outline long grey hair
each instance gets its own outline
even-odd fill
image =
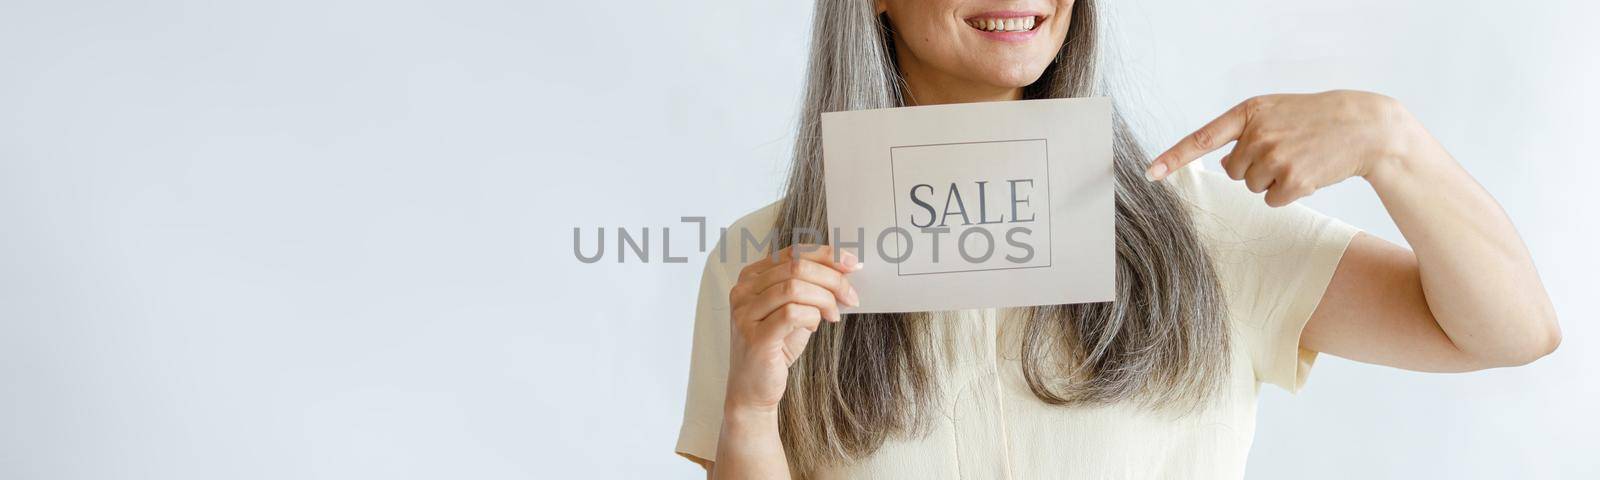
[[[1228,371],[1229,345],[1223,296],[1212,262],[1194,229],[1189,213],[1171,186],[1142,179],[1148,160],[1119,114],[1114,119],[1115,216],[1117,294],[1115,302],[1029,307],[1020,337],[1022,372],[1035,397],[1054,405],[1091,405],[1127,402],[1158,408],[1199,406],[1214,396]],[[927,312],[899,314],[856,314],[837,324],[823,323],[791,370],[786,393],[780,407],[780,434],[791,464],[798,473],[868,455],[890,436],[915,433],[935,399],[937,367],[931,363]],[[808,77],[791,172],[775,226],[777,249],[795,242],[798,232],[828,232],[819,120],[823,112],[904,106],[887,17],[876,14],[870,0],[817,0]],[[1099,94],[1098,15],[1094,0],[1075,1],[1065,44],[1039,80],[1024,89],[1025,98],[1085,97]]]

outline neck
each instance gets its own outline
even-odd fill
[[[923,64],[911,55],[897,55],[897,61],[900,67],[900,72],[905,82],[904,101],[907,106],[1021,100],[1023,91],[1021,87],[1006,87],[983,84],[956,77]]]

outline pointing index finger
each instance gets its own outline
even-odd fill
[[[1230,142],[1237,140],[1244,130],[1247,120],[1247,105],[1252,102],[1248,100],[1233,107],[1197,130],[1186,136],[1175,145],[1155,158],[1146,173],[1146,178],[1151,181],[1160,181],[1171,173],[1206,154],[1213,151]]]

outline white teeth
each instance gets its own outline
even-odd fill
[[[1017,17],[1000,19],[996,18],[976,19],[968,21],[970,25],[981,30],[990,31],[998,31],[1015,32],[1032,30],[1036,24],[1036,17]]]

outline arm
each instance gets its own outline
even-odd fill
[[[1302,346],[1355,360],[1423,371],[1462,371],[1526,364],[1553,351],[1561,339],[1555,313],[1524,244],[1500,206],[1434,141],[1415,157],[1376,169],[1366,177],[1416,254],[1370,236],[1357,240],[1341,261],[1328,290],[1302,335]],[[1386,333],[1375,337],[1370,332]]]
[[[726,410],[717,449],[717,462],[706,462],[707,479],[758,478],[790,478],[787,461],[779,436],[777,411],[770,410],[731,407]]]
[[[1250,191],[1264,192],[1268,205],[1281,206],[1352,176],[1362,177],[1372,186],[1414,251],[1362,234],[1352,241],[1302,335],[1302,347],[1360,361],[1422,371],[1463,371],[1524,364],[1552,352],[1561,339],[1555,313],[1524,244],[1500,207],[1405,109],[1390,98],[1363,92],[1338,91],[1311,95],[1273,95],[1246,100],[1157,158],[1149,174],[1155,180],[1225,143],[1238,142],[1222,162],[1230,177],[1245,181]]]
[[[854,255],[844,252],[836,259],[830,246],[802,245],[788,248],[746,266],[729,293],[731,313],[730,361],[722,423],[714,462],[702,462],[708,468],[708,478],[749,479],[790,479],[790,471],[779,432],[779,406],[786,388],[789,367],[798,359],[820,322],[841,322],[840,305],[859,305],[859,296],[845,276],[863,267]]]

